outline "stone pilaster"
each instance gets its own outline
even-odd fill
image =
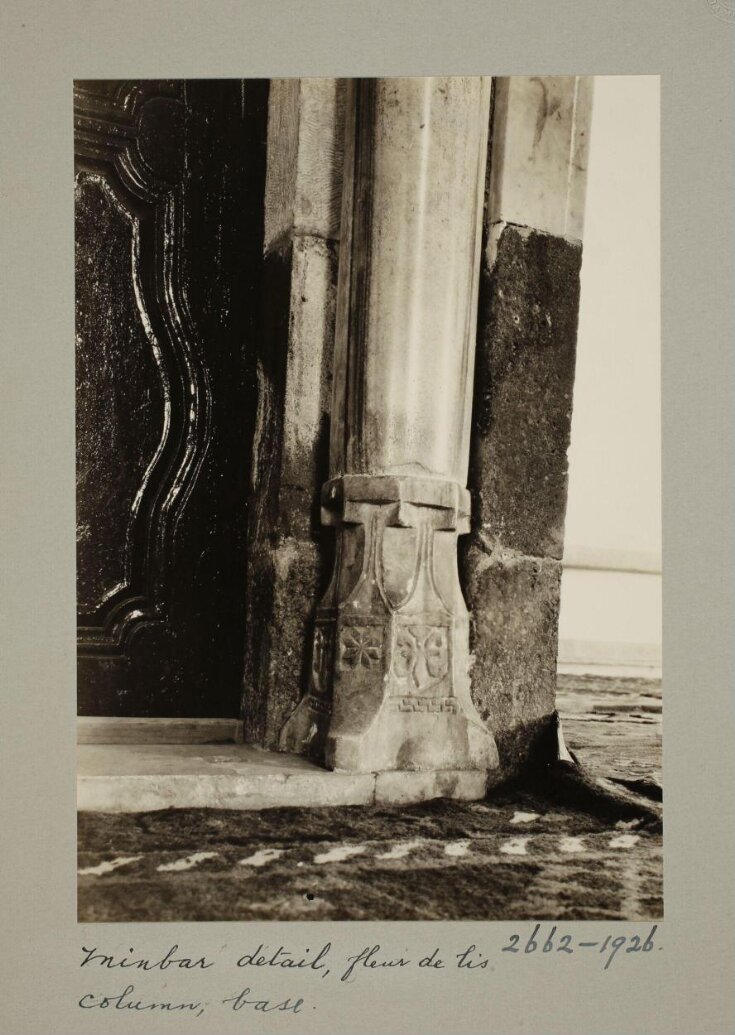
[[[331,477],[322,494],[323,522],[336,528],[336,557],[332,581],[318,609],[313,642],[309,691],[283,731],[282,747],[312,753],[334,768],[357,770],[489,770],[498,764],[494,739],[470,702],[468,616],[457,574],[457,536],[468,530],[469,497],[466,490],[482,215],[489,116],[489,80],[475,77],[362,80],[352,84],[349,98],[330,450]]]
[[[319,488],[328,475],[329,418],[337,280],[337,262],[342,186],[342,155],[344,128],[344,80],[314,78],[271,80],[269,97],[265,215],[263,315],[257,361],[258,397],[248,527],[248,578],[243,715],[247,740],[276,748],[280,729],[301,696],[310,648],[310,625],[323,567],[319,547]]]
[[[503,772],[510,773],[522,766],[553,717],[555,707],[557,636],[567,485],[567,454],[571,424],[592,80],[584,77],[509,77],[495,80],[489,186],[481,286],[470,475],[474,527],[463,548],[463,583],[472,615],[473,701],[496,735]]]

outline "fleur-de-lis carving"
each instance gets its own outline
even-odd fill
[[[396,637],[393,662],[394,674],[402,679],[410,679],[417,690],[423,688],[433,681],[443,678],[448,670],[448,650],[447,631],[445,627],[417,625],[399,628]]]

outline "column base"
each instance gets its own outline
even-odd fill
[[[486,772],[500,765],[494,737],[475,710],[470,697],[468,618],[456,571],[456,538],[467,526],[468,493],[455,483],[411,478],[349,476],[325,485],[325,522],[337,524],[337,555],[332,583],[317,610],[309,691],[284,727],[280,739],[281,750],[305,754],[332,769],[356,772],[385,771],[436,772],[450,770]]]
[[[324,763],[327,738],[331,717],[331,708],[321,699],[309,693],[303,697],[281,730],[279,741],[279,751],[304,755],[321,764]]]
[[[384,700],[373,717],[363,714],[356,701],[351,714],[335,715],[334,720],[319,699],[307,693],[283,728],[279,744],[282,751],[305,755],[331,769],[358,772],[382,771],[442,772],[448,770],[490,771],[499,767],[498,753],[494,737],[484,725],[468,716],[458,698],[408,698],[390,697]]]
[[[337,709],[326,739],[325,764],[332,769],[355,771],[382,771],[401,770],[425,772],[447,770],[490,770],[499,766],[498,753],[493,736],[488,729],[468,716],[458,698],[387,697],[372,717],[358,709]]]

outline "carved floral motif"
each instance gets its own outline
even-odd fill
[[[368,670],[378,666],[382,658],[383,649],[382,642],[382,630],[375,626],[349,626],[343,630],[341,638],[341,664],[343,669],[354,670],[361,667]]]

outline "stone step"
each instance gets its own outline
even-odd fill
[[[78,745],[77,805],[80,811],[115,812],[141,812],[172,808],[219,808],[257,810],[271,807],[376,804],[409,804],[441,797],[466,801],[483,799],[488,785],[485,771],[451,770],[428,772],[352,772],[328,771],[300,756],[266,751],[250,745],[232,744],[187,744],[115,743]]]

